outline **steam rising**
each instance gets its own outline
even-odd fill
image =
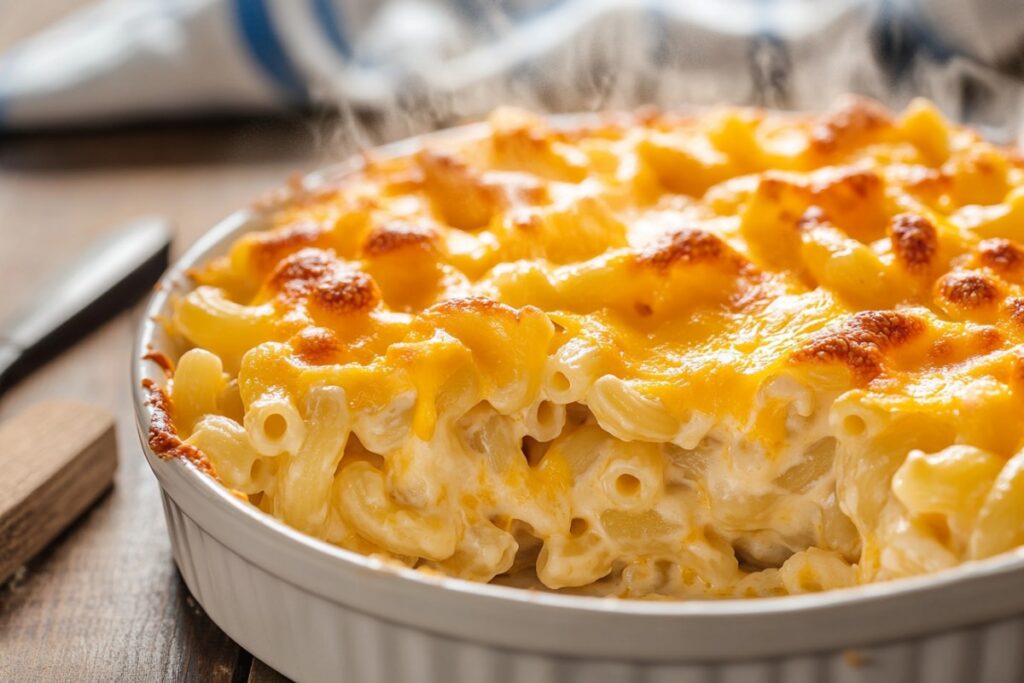
[[[302,65],[312,77],[314,99],[334,115],[324,144],[342,156],[359,149],[480,118],[499,105],[513,105],[548,113],[632,109],[646,105],[673,108],[722,103],[820,111],[846,92],[862,93],[899,108],[915,96],[931,97],[951,117],[979,127],[993,140],[1007,142],[1016,137],[1022,107],[1020,82],[966,57],[938,59],[920,47],[909,23],[883,3],[805,2],[762,3],[751,1],[676,3],[571,0],[532,14],[512,14],[496,2],[463,3],[478,8],[471,22],[445,12],[445,3],[389,2],[369,21],[347,57],[307,49]]]

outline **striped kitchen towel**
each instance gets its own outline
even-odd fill
[[[993,136],[1014,137],[1021,119],[1024,19],[1014,0],[440,0],[107,0],[94,4],[0,55],[0,131],[62,126],[79,126],[212,113],[264,113],[296,106],[382,112],[411,129],[477,115],[502,102],[551,111],[573,111],[652,104],[674,106],[722,102],[794,108],[821,108],[841,92],[861,92],[898,106],[916,94],[932,97],[952,116],[986,128]]]

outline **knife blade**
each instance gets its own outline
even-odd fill
[[[138,219],[122,226],[91,246],[81,257],[38,290],[21,312],[0,325],[0,393],[9,387],[30,369],[64,348],[133,302],[155,282],[167,267],[172,234],[170,221],[158,215]]]

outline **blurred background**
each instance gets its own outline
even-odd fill
[[[0,322],[27,301],[39,284],[119,223],[141,214],[162,214],[174,221],[175,255],[221,218],[297,174],[343,159],[361,148],[480,116],[498,104],[515,104],[546,112],[727,103],[798,109],[822,109],[843,92],[867,94],[897,108],[916,95],[930,96],[949,117],[975,125],[996,142],[1016,143],[1024,120],[1024,11],[1018,0],[224,0],[6,0],[0,3]],[[0,591],[0,680],[276,680],[276,675],[223,635],[188,595],[172,564],[156,486],[141,457],[133,424],[128,368],[137,307],[79,340],[67,339],[68,350],[0,397],[0,420],[48,396],[80,397],[117,415],[121,462],[114,489]]]
[[[667,107],[723,102],[803,109],[822,108],[841,93],[856,91],[897,107],[918,94],[936,99],[951,117],[1001,130],[1020,105],[1019,79],[1024,68],[1024,16],[1017,0],[499,0],[102,0],[91,3],[45,0],[40,3],[7,3],[6,48],[0,55],[0,130],[10,132],[231,116],[276,116],[288,110],[334,115],[341,122],[334,132],[353,139],[398,135],[479,115],[500,101],[556,112],[656,105]]]

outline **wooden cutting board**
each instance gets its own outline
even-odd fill
[[[82,402],[55,400],[37,404],[0,425],[0,584],[5,581],[76,519],[104,492],[111,486],[117,465],[117,448],[113,417],[102,409]]]

